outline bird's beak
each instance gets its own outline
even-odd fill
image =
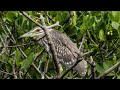
[[[28,37],[32,37],[32,33],[31,32],[27,32],[29,33],[26,33],[20,36],[19,38]]]

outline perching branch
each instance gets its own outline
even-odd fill
[[[102,74],[97,77],[97,79],[102,79],[103,78],[113,70],[120,66],[120,62],[117,63],[113,66],[107,70]]]
[[[21,14],[33,22],[38,26],[43,29],[44,32],[46,36],[47,42],[48,40],[48,46],[49,44],[52,55],[53,61],[55,65],[56,71],[56,78],[59,78],[60,76],[60,67],[59,67],[57,58],[54,46],[53,47],[52,41],[49,35],[48,29],[46,25],[44,25],[44,19],[41,15],[41,18],[40,18],[43,23],[42,22],[43,25],[40,24],[35,21],[29,16],[24,12],[22,11],[19,12],[23,13]]]

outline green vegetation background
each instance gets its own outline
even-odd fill
[[[96,76],[98,76],[115,64],[120,61],[120,42],[120,38],[119,40],[120,34],[120,12],[118,11],[26,11],[32,18],[40,23],[39,19],[41,13],[45,18],[47,25],[51,25],[59,21],[61,26],[53,28],[67,34],[68,37],[75,43],[79,46],[79,41],[80,43],[82,39],[85,33],[86,33],[86,37],[83,44],[84,48],[83,52],[86,53],[84,52],[92,51],[92,53],[91,53],[85,57],[86,60],[90,60],[90,56],[92,56],[94,61],[95,61],[96,67]],[[34,58],[44,49],[41,45],[39,45],[31,38],[27,38],[19,39],[19,36],[29,31],[36,26],[35,24],[23,16],[22,16],[20,12],[16,11],[0,11],[0,79],[11,79],[15,78],[22,79],[24,78],[29,79],[41,79],[42,77],[41,73],[40,71],[44,72],[45,71],[44,67],[48,63],[48,68],[47,72],[46,74],[50,77],[56,74],[55,73],[54,65],[51,59],[47,54],[46,50],[43,53],[35,62],[33,62]],[[116,79],[120,79],[120,77],[119,68],[118,68],[109,73],[105,78]],[[86,77],[85,75],[86,80],[90,78],[91,67],[88,63],[88,71]],[[71,78],[75,75],[73,71],[70,71],[65,78]],[[64,73],[66,69],[63,66],[63,70],[62,73]],[[78,75],[77,77],[73,77],[76,78],[80,78]],[[31,67],[29,71],[28,72],[29,67]],[[49,60],[49,64],[47,61],[48,60]]]

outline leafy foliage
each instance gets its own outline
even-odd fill
[[[81,42],[84,35],[86,32],[86,37],[83,43],[84,47],[84,53],[88,51],[92,51],[92,53],[91,53],[84,58],[89,61],[90,60],[90,56],[92,56],[96,64],[96,76],[98,76],[111,67],[120,61],[120,43],[120,38],[119,40],[120,34],[120,12],[118,11],[27,11],[28,14],[36,21],[40,23],[38,19],[40,15],[40,14],[44,15],[47,25],[51,25],[55,23],[59,20],[61,27],[55,27],[55,29],[67,34],[68,37],[75,43],[79,46],[79,42]],[[44,48],[36,43],[32,38],[27,38],[19,39],[19,36],[29,31],[36,26],[35,24],[23,16],[22,16],[20,12],[16,11],[1,11],[0,14],[0,67],[0,78],[4,78],[11,79],[15,78],[14,75],[14,70],[16,75],[16,77],[21,79],[26,78],[31,78],[39,79],[43,78],[41,71],[46,73],[49,77],[52,77],[55,73],[54,65],[51,59],[48,55],[46,51],[35,60],[37,61],[33,61],[34,59]],[[118,68],[109,73],[105,78],[119,79],[120,77],[119,68]],[[67,74],[66,78],[71,78],[75,75],[73,70]],[[90,74],[91,66],[89,65],[87,74],[85,77],[86,79],[90,78]],[[47,61],[49,61],[48,65],[48,69],[49,70],[45,71],[46,64],[47,66]],[[64,73],[66,69],[63,67],[62,73]],[[81,78],[78,74],[75,78]],[[32,63],[34,62],[35,66]]]

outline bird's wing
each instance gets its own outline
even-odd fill
[[[53,39],[57,39],[56,42],[58,40],[71,51],[75,58],[76,57],[77,59],[78,53],[80,53],[79,50],[75,44],[64,34],[59,31],[55,30],[52,31],[52,36],[53,34],[56,38]]]
[[[57,51],[55,52],[58,52],[57,55],[58,58],[62,60],[64,60],[63,63],[64,64],[66,65],[64,66],[69,66],[69,67],[74,64],[72,63],[75,62],[77,59],[79,53],[80,55],[80,52],[76,45],[64,34],[58,31],[54,30],[53,29],[52,35],[55,35],[51,37],[53,38],[52,39],[55,43],[53,44],[56,44],[55,47]],[[87,62],[84,60],[82,60],[82,61],[78,63],[78,65],[74,68],[83,76],[86,74],[87,70]],[[65,45],[65,49],[64,47]]]

